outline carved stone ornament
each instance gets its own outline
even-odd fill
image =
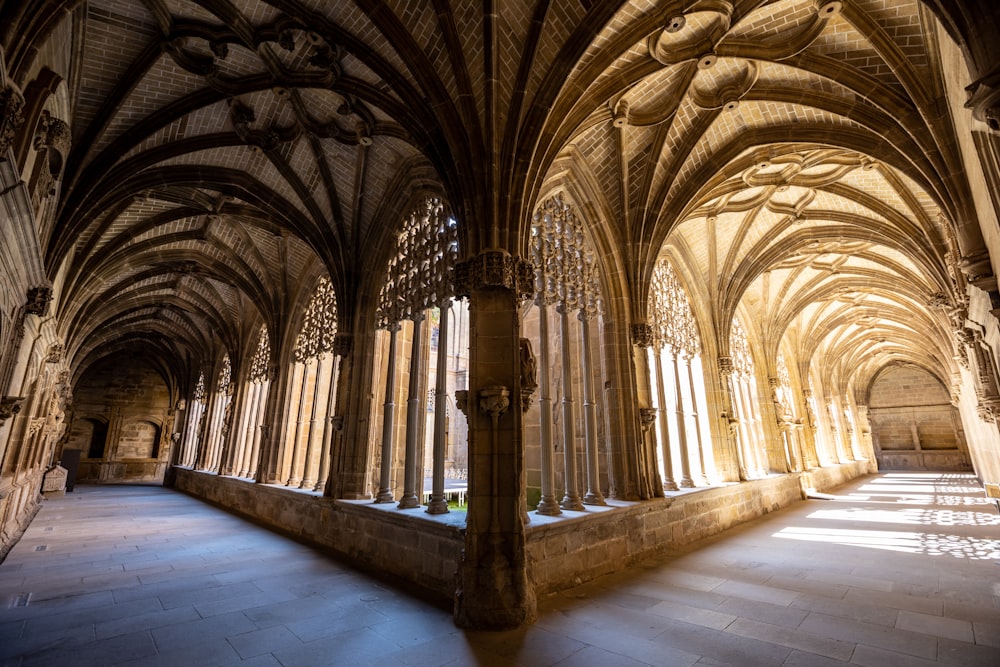
[[[648,430],[655,421],[657,412],[656,408],[644,407],[640,409],[640,422],[643,430]]]
[[[468,408],[468,390],[455,390],[455,396],[456,404],[459,410],[468,417],[467,406]]]
[[[630,327],[630,332],[633,344],[642,348],[647,348],[653,345],[654,339],[654,329],[652,325],[645,322],[633,323]]]
[[[50,345],[46,353],[45,361],[48,363],[58,363],[63,361],[65,351],[63,343],[55,343]]]
[[[502,288],[516,291],[520,300],[529,299],[534,291],[534,275],[533,266],[524,259],[512,256],[503,249],[492,249],[483,251],[475,257],[456,264],[454,272],[455,293],[457,297],[469,297],[474,290],[481,289]]]
[[[1000,133],[1000,69],[997,69],[966,87],[967,99],[964,106],[972,110],[973,117],[987,125],[991,131]]]
[[[520,405],[522,413],[526,413],[531,404],[531,398],[538,385],[536,375],[537,360],[532,350],[530,339],[521,337],[519,344],[520,378]]]
[[[495,421],[506,411],[510,404],[508,388],[500,385],[491,385],[480,389],[479,394],[480,400],[479,404],[481,409]]]
[[[24,101],[23,97],[12,88],[8,87],[0,91],[0,160],[4,159],[7,152],[12,146],[15,135],[24,123],[23,111]]]
[[[720,373],[724,376],[731,375],[735,369],[734,363],[732,357],[726,356],[720,356],[718,359],[718,365]]]
[[[25,399],[24,397],[5,396],[0,399],[0,427],[9,418],[20,412],[21,404]]]
[[[32,315],[45,316],[52,298],[52,288],[44,286],[29,288],[26,294],[25,312]]]

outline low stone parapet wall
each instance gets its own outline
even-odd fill
[[[605,574],[623,569],[629,565],[724,531],[736,525],[756,518],[803,499],[800,475],[796,473],[708,488],[694,489],[660,499],[635,503],[609,502],[614,508],[596,508],[583,512],[568,512],[556,519],[532,516],[532,524],[528,531],[528,553],[537,594],[552,593]]]
[[[464,513],[431,517],[421,508],[399,511],[394,503],[377,506],[370,501],[335,500],[310,493],[182,468],[175,468],[174,488],[251,520],[258,524],[334,554],[371,573],[415,589],[442,604],[450,605],[454,594],[456,568],[464,543]]]
[[[531,512],[526,541],[531,581],[539,595],[557,592],[594,578],[620,570],[645,559],[716,534],[802,500],[806,487],[826,491],[873,471],[869,462],[861,461],[809,471],[674,493],[665,498],[639,502],[608,501],[608,506],[548,518]],[[464,545],[464,511],[432,516],[421,508],[399,511],[394,503],[378,505],[368,501],[333,500],[310,493],[177,467],[174,487],[299,540],[331,552],[372,573],[406,585],[447,606],[452,601],[456,584],[455,575]]]

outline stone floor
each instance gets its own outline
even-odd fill
[[[542,601],[538,623],[517,631],[496,634],[460,631],[448,614],[309,549],[186,496],[156,487],[80,487],[66,497],[47,500],[30,528],[0,568],[0,664],[7,665],[413,665],[555,665],[617,667],[632,665],[932,665],[1000,665],[1000,517],[970,476],[958,474],[889,473],[857,481],[825,500],[809,500],[672,555]]]

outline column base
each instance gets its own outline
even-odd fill
[[[584,497],[582,502],[586,505],[606,506],[607,504],[602,494],[587,493]]]
[[[411,496],[405,496],[401,498],[398,504],[398,509],[410,509],[414,508],[419,507],[420,504],[415,495]]]
[[[566,495],[560,503],[562,509],[573,511],[584,511],[585,507],[578,496],[571,497]]]
[[[382,503],[389,503],[396,502],[391,491],[380,491],[373,502],[377,504]]]
[[[555,501],[554,497],[543,497],[538,504],[535,511],[539,514],[553,516],[561,514],[561,506]]]
[[[427,507],[426,512],[430,514],[443,514],[449,512],[447,501],[442,499],[431,499]]]

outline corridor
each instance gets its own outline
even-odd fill
[[[804,501],[684,550],[541,601],[536,624],[504,633],[466,632],[455,627],[450,614],[312,550],[170,489],[142,486],[83,486],[65,497],[48,500],[0,569],[0,665],[413,665],[554,665],[616,667],[635,665],[872,665],[999,665],[1000,653],[1000,516],[970,475],[897,472],[861,478],[825,499]]]

